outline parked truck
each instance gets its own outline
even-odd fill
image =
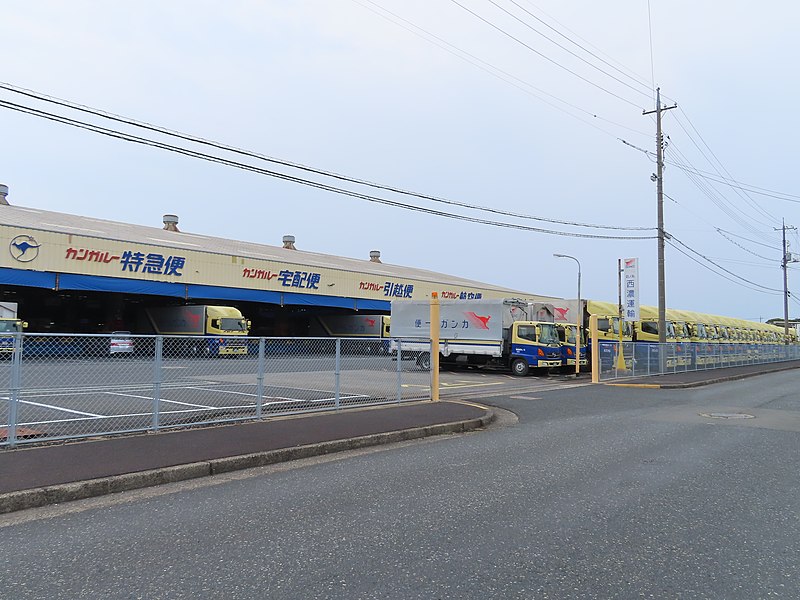
[[[550,304],[528,302],[516,299],[441,301],[440,306],[440,366],[474,365],[507,367],[518,376],[527,375],[530,369],[546,369],[560,366],[562,361],[560,344],[554,320],[554,307]],[[430,368],[430,303],[423,301],[393,301],[391,307],[391,337],[399,341],[401,358],[415,358],[421,368]],[[392,352],[397,354],[398,342],[392,341]]]
[[[17,317],[18,304],[14,302],[0,302],[0,354],[4,355],[12,355],[14,346],[14,336],[9,334],[20,333],[28,325]]]
[[[355,353],[376,354],[388,354],[390,350],[390,316],[381,314],[358,314],[317,315],[312,321],[309,328],[309,334],[313,337],[328,337],[341,338],[353,342],[343,344],[343,351]]]
[[[206,356],[223,356],[244,355],[248,353],[247,339],[250,324],[238,309],[226,306],[193,305],[183,306],[151,307],[144,308],[140,317],[140,330],[170,337],[165,340],[164,353],[171,354]]]

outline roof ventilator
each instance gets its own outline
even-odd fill
[[[179,220],[177,215],[169,214],[163,215],[164,230],[179,232],[180,231],[177,226]]]
[[[370,260],[372,262],[379,263],[383,262],[380,259],[380,255],[381,255],[380,251],[376,250],[372,250],[369,254]]]
[[[9,205],[7,198],[9,190],[8,186],[4,184],[0,184],[0,205]]]
[[[294,243],[296,238],[292,235],[286,235],[282,237],[283,244],[283,248],[286,249],[296,250]]]

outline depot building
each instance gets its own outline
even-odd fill
[[[8,187],[0,186],[0,287],[0,300],[18,303],[20,318],[28,322],[30,332],[69,332],[96,333],[120,330],[136,331],[136,313],[143,307],[185,304],[210,304],[236,306],[252,323],[251,334],[269,336],[308,336],[315,315],[364,313],[389,314],[392,299],[426,300],[436,291],[442,299],[485,299],[511,297],[547,302],[553,299],[443,274],[380,262],[380,252],[372,250],[363,260],[306,252],[296,248],[294,236],[285,236],[280,247],[187,233],[179,229],[177,215],[163,215],[163,227],[149,227],[9,205],[7,199]]]

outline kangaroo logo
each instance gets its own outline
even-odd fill
[[[464,314],[471,325],[473,325],[477,329],[489,330],[488,322],[492,316],[483,316],[479,315],[472,311],[468,311],[464,313]]]
[[[564,308],[554,307],[554,309],[556,313],[556,320],[559,321],[565,321],[568,319],[567,314],[569,310],[568,308]]]
[[[19,235],[12,239],[9,246],[11,257],[20,262],[30,262],[38,257],[40,245],[32,236],[26,235]]]

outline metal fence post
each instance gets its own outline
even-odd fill
[[[151,427],[153,431],[158,431],[160,423],[159,412],[161,387],[163,379],[163,336],[156,336],[155,345],[154,367],[153,378],[153,391],[152,414],[152,423]]]
[[[337,411],[340,409],[340,394],[341,348],[341,338],[337,338],[336,341],[335,373],[335,407]]]
[[[9,447],[14,447],[17,442],[17,423],[18,417],[19,395],[21,388],[21,378],[22,340],[22,333],[15,333],[12,360],[12,365],[10,377],[10,397],[8,421],[8,429],[6,439]]]
[[[265,363],[265,338],[259,337],[257,370],[257,387],[256,410],[256,419],[260,419],[262,416],[262,411],[264,391]]]
[[[402,355],[401,340],[397,338],[396,343],[397,371],[397,399],[398,405],[402,400]]]

